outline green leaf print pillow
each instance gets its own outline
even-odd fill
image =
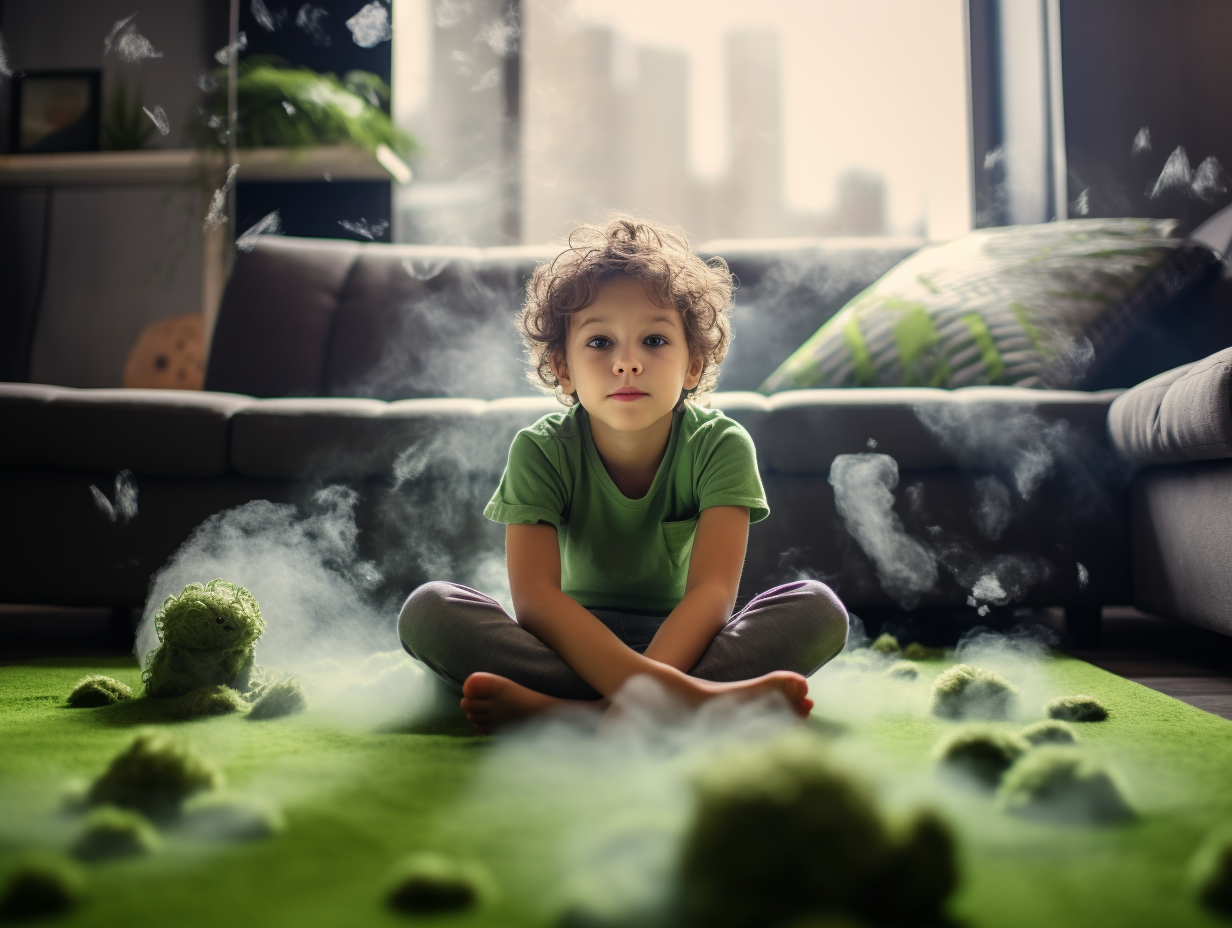
[[[924,386],[949,388],[989,384],[1047,388],[1075,388],[1113,356],[1132,331],[1219,264],[1211,250],[1174,236],[1174,220],[1120,219],[1079,219],[1036,225],[984,229],[916,252],[847,304],[800,347],[758,388],[763,393],[815,387]]]

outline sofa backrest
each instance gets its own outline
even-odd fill
[[[214,329],[205,389],[260,396],[341,396],[398,399],[429,397],[499,398],[537,393],[526,377],[525,350],[513,324],[535,265],[557,253],[552,245],[478,249],[360,243],[265,236],[251,253],[238,255]],[[738,279],[731,346],[718,383],[721,390],[752,390],[805,339],[849,299],[923,244],[918,239],[859,239],[731,240],[706,243],[701,254],[724,256]]]

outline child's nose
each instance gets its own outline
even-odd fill
[[[618,374],[623,374],[627,372],[637,374],[641,372],[642,366],[640,359],[634,356],[622,356],[617,358],[614,364],[614,371]]]

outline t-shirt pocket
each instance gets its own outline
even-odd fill
[[[663,536],[668,555],[673,567],[678,569],[685,564],[690,556],[699,517],[696,515],[687,520],[665,522],[661,523]]]

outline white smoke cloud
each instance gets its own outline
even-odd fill
[[[374,221],[369,223],[364,217],[354,221],[348,220],[339,220],[338,224],[345,229],[370,241],[374,240],[383,235],[389,229],[389,222],[385,220]]]
[[[1227,191],[1227,183],[1221,163],[1212,155],[1201,162],[1196,170],[1192,168],[1184,148],[1178,146],[1168,158],[1159,176],[1146,194],[1153,200],[1169,190],[1179,190],[1194,198],[1210,202]]]
[[[354,43],[362,48],[372,48],[379,44],[392,38],[392,30],[389,13],[385,5],[377,0],[372,0],[344,23],[351,32]]]
[[[104,55],[113,53],[123,61],[130,63],[138,63],[144,59],[164,57],[162,52],[155,50],[150,41],[138,32],[133,21],[137,14],[135,13],[117,22],[104,40]]]
[[[1012,507],[1009,489],[996,477],[983,477],[976,480],[977,505],[972,514],[978,530],[986,538],[990,540],[999,539],[1012,519]]]
[[[6,78],[11,77],[13,72],[9,60],[9,53],[2,34],[0,34],[0,78]]]
[[[204,224],[204,231],[213,232],[227,222],[226,207],[228,195],[234,183],[240,166],[236,164],[229,168],[223,185],[213,194]]]
[[[249,589],[260,605],[268,627],[258,647],[259,662],[293,673],[315,660],[342,655],[364,656],[398,647],[389,605],[372,601],[382,576],[373,563],[358,556],[355,514],[359,494],[343,486],[330,486],[315,494],[306,513],[302,514],[295,505],[258,500],[215,514],[204,521],[152,579],[135,652],[142,661],[158,643],[152,619],[166,597],[179,594],[186,584],[221,577]]]
[[[873,562],[881,588],[904,609],[912,609],[924,595],[937,589],[940,568],[949,573],[968,594],[968,604],[985,616],[993,606],[1002,607],[1020,601],[1032,587],[1047,579],[1052,569],[1046,559],[1030,554],[985,554],[960,537],[937,526],[929,526],[929,541],[910,536],[893,506],[899,476],[897,462],[886,454],[837,455],[831,467],[830,482],[834,487],[836,507],[850,535]],[[987,527],[1004,529],[1009,519],[1009,490],[997,482],[980,484],[986,495],[974,514],[978,522],[983,516]],[[998,484],[1004,493],[992,488]]]
[[[562,911],[573,909],[601,919],[625,917],[621,924],[643,924],[637,916],[662,912],[669,901],[680,840],[691,820],[694,777],[732,751],[750,751],[796,728],[798,722],[782,700],[715,699],[694,710],[677,703],[648,677],[633,677],[614,699],[622,711],[595,737],[595,714],[582,710],[541,717],[494,740],[454,827],[478,830],[489,839],[509,821],[509,808],[535,810],[536,829],[548,834],[554,858],[546,862],[553,875],[550,887],[504,887],[524,905],[546,921],[556,922]]]
[[[256,246],[258,239],[261,235],[280,235],[282,231],[280,212],[275,210],[257,222],[236,239],[235,246],[239,251],[247,253],[252,251]]]
[[[119,472],[115,477],[114,492],[114,503],[95,485],[90,486],[91,493],[97,507],[109,521],[126,524],[136,517],[138,510],[138,490],[133,473],[127,469]]]
[[[267,31],[272,32],[282,27],[287,17],[287,11],[282,7],[272,12],[264,0],[251,0],[250,9],[253,17],[261,27]]]
[[[329,46],[331,42],[331,38],[324,26],[322,21],[328,16],[328,12],[324,8],[305,3],[298,10],[294,24],[312,38],[314,45]]]
[[[238,34],[235,41],[217,50],[214,55],[215,60],[221,65],[225,66],[229,64],[234,56],[247,48],[247,38],[246,33],[241,31]]]
[[[836,507],[848,530],[873,562],[882,588],[905,609],[911,609],[922,595],[935,587],[938,579],[936,560],[928,547],[907,533],[898,514],[893,511],[894,497],[892,492],[898,484],[898,463],[888,455],[867,453],[838,455],[832,463],[828,480],[834,488]]]
[[[1221,163],[1213,156],[1209,156],[1201,162],[1194,174],[1190,190],[1194,197],[1207,201],[1213,200],[1227,191],[1226,180]]]
[[[1142,152],[1148,152],[1152,150],[1151,136],[1149,127],[1143,126],[1137,132],[1133,140],[1131,150],[1131,154],[1136,155]]]
[[[169,120],[163,108],[156,105],[152,111],[146,107],[142,109],[155,125],[161,135],[165,136],[169,134],[170,130]]]

